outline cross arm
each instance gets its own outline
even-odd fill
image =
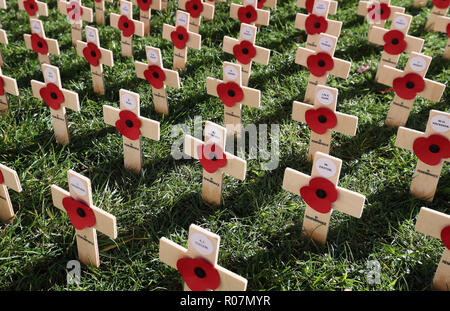
[[[300,188],[308,184],[311,177],[307,175],[297,171],[290,168],[286,168],[283,180],[283,189],[297,195],[300,195]]]
[[[119,120],[119,116],[120,110],[116,108],[107,105],[103,105],[103,114],[104,122],[109,125],[114,126],[115,126],[116,121]]]
[[[256,54],[254,58],[252,60],[260,64],[266,65],[269,63],[270,53],[270,49],[263,48],[258,46],[255,46]],[[240,43],[239,40],[232,38],[228,36],[224,36],[223,45],[223,51],[230,54],[233,54],[233,48],[235,45]]]
[[[102,64],[110,67],[114,66],[113,54],[110,50],[99,47],[98,47],[101,53],[100,62]],[[84,41],[77,40],[76,49],[77,49],[77,53],[80,57],[84,57],[83,50],[87,45],[87,42],[82,42]]]
[[[3,44],[8,44],[8,40],[7,35],[5,30],[1,29],[0,30],[0,43]]]
[[[393,80],[400,77],[404,74],[404,72],[398,69],[389,66],[383,65],[383,66],[379,72],[378,82],[385,85],[390,86],[394,85],[393,84]]]
[[[416,138],[424,137],[425,134],[419,131],[400,126],[398,129],[395,145],[397,147],[409,150],[413,150],[413,144]]]
[[[384,41],[383,38],[385,34],[389,32],[389,30],[385,28],[377,26],[372,26],[369,31],[368,34],[368,41],[369,43],[381,46],[384,45]]]
[[[61,90],[64,96],[64,104],[63,102],[64,107],[71,109],[75,111],[80,111],[80,106],[78,96],[79,95],[75,92],[63,89]],[[34,97],[41,99],[42,99],[40,95],[40,89],[46,86],[46,84],[42,82],[34,80],[31,80],[32,92]]]
[[[48,46],[48,53],[51,54],[56,55],[60,55],[60,51],[58,41],[55,39],[44,38]],[[24,34],[24,39],[26,48],[32,50],[31,37],[31,35],[29,34]]]
[[[258,9],[256,9],[257,13],[257,19],[255,22],[256,24],[265,26],[269,25],[270,15],[270,11],[266,10]],[[238,19],[238,11],[240,7],[243,7],[243,5],[235,4],[237,3],[232,3],[230,7],[230,17],[234,19]]]
[[[424,78],[425,84],[425,90],[417,94],[417,96],[422,97],[429,100],[433,102],[438,102],[441,98],[443,94],[446,87],[446,85],[439,82],[433,81],[429,79]]]
[[[337,210],[344,213],[357,218],[361,217],[366,196],[363,195],[337,186],[338,193],[338,197],[336,201],[332,204],[333,209]]]
[[[139,119],[141,122],[141,126],[140,131],[142,136],[149,138],[153,140],[158,141],[160,140],[160,122],[149,119],[148,118],[140,117]]]
[[[159,259],[166,264],[173,268],[177,269],[177,260],[183,257],[186,256],[187,250],[187,249],[179,245],[164,237],[162,237],[161,239],[160,237],[159,252]]]
[[[117,234],[116,217],[94,206],[90,206],[95,216],[96,224],[95,222],[94,228],[99,231],[111,238],[116,238]],[[70,193],[67,191],[55,185],[51,185],[51,189],[53,204],[54,206],[62,211],[66,212],[62,202],[65,197],[70,197]]]
[[[247,279],[244,278],[239,275],[224,268],[220,266],[216,265],[215,268],[219,274],[220,278],[220,284],[216,291],[245,291],[247,286]]]
[[[338,3],[337,1],[330,1],[329,12],[330,15],[334,15],[337,13]],[[306,8],[306,1],[308,0],[297,0],[296,7]]]
[[[243,86],[241,86],[242,89],[244,93],[244,97],[240,104],[258,108],[260,107],[261,92],[258,90]],[[218,97],[217,89],[217,85],[224,82],[224,81],[217,79],[209,77],[208,77],[206,82],[207,88],[207,93],[210,95]]]
[[[425,207],[422,207],[418,215],[415,227],[415,231],[431,236],[438,239],[441,239],[441,232],[443,228],[450,225],[450,215],[445,214]]]
[[[444,16],[439,16],[436,20],[434,26],[434,30],[438,32],[446,32],[447,25],[450,23],[450,17]]]
[[[201,46],[201,35],[188,31],[188,39],[186,43],[188,47],[198,50],[200,50]],[[171,40],[170,36],[171,32],[175,31],[176,27],[171,25],[165,24],[163,24],[163,32],[162,37],[167,40]]]
[[[176,88],[180,88],[180,81],[178,72],[173,70],[162,68],[161,68],[163,71],[166,77],[164,84],[168,86]],[[147,64],[142,62],[136,61],[135,62],[135,68],[136,74],[138,78],[145,79],[144,73],[147,69],[149,65],[154,65],[152,64]]]
[[[2,174],[4,178],[4,183],[8,188],[12,189],[17,192],[21,192],[22,190],[21,184],[16,171],[15,171],[8,167],[4,165],[0,164],[0,171]]]
[[[3,79],[4,87],[5,92],[11,94],[15,96],[19,96],[19,92],[16,79],[11,78],[6,76],[3,76],[0,72],[0,77]]]
[[[47,3],[42,2],[40,1],[36,1],[37,6],[38,8],[37,13],[40,15],[44,16],[48,16],[48,8]],[[25,0],[19,0],[18,2],[18,6],[20,10],[25,10],[25,8],[24,4]]]
[[[187,135],[185,136],[184,147],[184,153],[185,153],[191,157],[198,160],[199,158],[199,156],[197,152],[197,147],[202,145],[205,144],[201,140],[196,138],[189,135]]]
[[[315,54],[316,52],[312,50],[306,48],[300,47],[298,47],[296,54],[295,63],[296,63],[302,66],[307,67],[307,58],[310,56]]]

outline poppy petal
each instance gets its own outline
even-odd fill
[[[238,62],[245,65],[245,64],[249,64],[253,58],[254,57],[256,56],[256,50],[254,46],[250,41],[244,40],[237,44],[233,47],[233,53]]]
[[[383,36],[383,39],[385,43],[384,47],[384,51],[392,55],[398,55],[405,51],[407,46],[407,42],[405,40],[405,34],[400,31],[396,30],[392,30],[388,32]]]
[[[62,201],[63,206],[66,211],[73,226],[78,230],[82,230],[87,227],[90,228],[94,226],[96,221],[95,215],[92,209],[88,206],[81,202],[76,200],[71,197],[65,197]]]
[[[226,155],[223,151],[218,145],[214,144],[206,145],[204,144],[197,147],[197,151],[199,158],[200,163],[205,170],[210,173],[214,173],[220,168],[225,167],[227,162]]]
[[[199,18],[203,10],[203,5],[201,1],[199,0],[190,0],[185,3],[186,11],[194,18]]]
[[[186,257],[178,260],[177,263],[177,269],[185,282],[189,289],[193,291],[205,291],[209,289],[213,290],[217,289],[220,284],[220,276],[215,268],[210,263],[205,260],[201,258],[193,258]]]
[[[404,99],[409,100],[414,99],[418,93],[422,92],[425,88],[425,83],[423,77],[415,73],[409,73],[402,77],[396,78],[393,82],[393,88],[396,94],[400,97]]]
[[[93,66],[98,66],[100,58],[101,58],[101,52],[96,45],[91,42],[89,42],[85,48],[83,50],[83,54],[86,60]]]
[[[313,14],[310,14],[306,19],[305,23],[305,27],[306,31],[309,35],[319,34],[325,32],[327,32],[326,31],[328,27],[328,23],[326,19],[322,16],[318,16]]]
[[[38,9],[38,6],[35,0],[27,0],[23,2],[24,8],[28,15],[31,17],[35,16],[36,13]]]
[[[327,130],[335,127],[337,123],[337,118],[334,112],[327,108],[322,107],[317,109],[310,109],[306,111],[305,116],[306,121],[309,128],[314,132],[318,134],[324,134]]]
[[[308,186],[303,186],[300,190],[300,194],[303,199],[309,206],[315,210],[320,213],[329,213],[332,207],[332,203],[336,201],[338,196],[336,187],[329,180],[320,177],[316,177],[311,179]]]
[[[126,110],[122,110],[119,114],[119,120],[116,121],[115,125],[118,131],[124,136],[132,140],[137,140],[140,136],[140,131],[141,123],[139,119],[132,111]]]
[[[450,141],[445,137],[437,134],[433,134],[428,137],[420,137],[416,139],[413,144],[413,150],[416,155],[422,162],[432,166],[438,165],[442,159],[446,159],[450,157]]]
[[[47,55],[48,53],[48,45],[45,39],[34,33],[32,33],[31,36],[31,43],[33,51],[40,54]]]
[[[152,1],[153,0],[137,0],[137,3],[140,9],[140,10],[144,11],[148,11],[150,8]]]
[[[450,225],[448,226],[446,226],[441,232],[441,239],[443,243],[448,250],[450,250]]]
[[[320,52],[316,54],[308,56],[307,61],[307,66],[311,74],[312,74],[317,77],[321,77],[325,75],[326,73],[334,68],[334,61],[332,57],[328,54],[324,52]]]
[[[219,83],[217,86],[217,92],[219,97],[224,104],[225,105],[229,107],[233,107],[235,104],[240,102],[243,100],[244,94],[242,89],[239,85],[234,82],[229,82],[225,83]]]
[[[164,82],[166,78],[164,71],[159,67],[155,65],[149,65],[147,69],[144,72],[144,76],[147,81],[156,89],[160,89],[164,86]]]
[[[48,83],[45,87],[41,88],[39,92],[42,99],[48,106],[55,110],[56,110],[60,109],[60,105],[64,102],[64,95],[57,85],[56,85],[52,83]]]
[[[123,15],[120,16],[118,23],[118,27],[121,31],[123,36],[126,37],[130,37],[134,34],[135,30],[135,26],[133,21],[128,18],[127,16]]]
[[[445,9],[449,7],[450,5],[450,0],[433,0],[433,2],[434,6],[441,9]]]
[[[2,77],[0,77],[0,96],[6,95],[5,94],[4,85],[4,81]]]
[[[177,26],[176,30],[171,32],[171,40],[176,48],[180,49],[184,49],[186,46],[187,40],[188,42],[189,35],[186,29],[182,26]]]
[[[0,184],[3,184],[4,182],[4,178],[2,173],[0,170]]]
[[[257,12],[255,8],[251,5],[246,5],[248,6],[243,6],[238,9],[238,18],[241,23],[251,24],[257,20]]]

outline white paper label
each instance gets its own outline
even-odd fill
[[[399,16],[394,19],[393,23],[396,29],[401,30],[405,29],[408,25],[408,19],[406,17],[402,16]]]
[[[69,180],[70,185],[72,190],[76,193],[81,196],[86,196],[87,192],[85,185],[82,180],[75,176],[71,176]]]
[[[150,62],[155,63],[157,63],[159,59],[158,55],[155,51],[151,50],[149,50],[147,56]]]
[[[130,7],[129,3],[122,2],[121,5],[121,11],[122,15],[127,15],[127,17],[130,12]]]
[[[324,14],[326,12],[327,8],[327,6],[325,2],[321,1],[317,1],[314,5],[315,12],[319,14]]]
[[[317,100],[321,103],[325,105],[329,105],[333,103],[334,101],[334,97],[332,92],[326,89],[320,89],[317,93]]]
[[[225,67],[224,70],[225,75],[228,80],[237,80],[238,76],[238,70],[233,66],[229,65]]]
[[[253,29],[252,29],[249,27],[243,27],[242,32],[242,37],[247,40],[251,40],[253,37],[253,33],[254,35]]]
[[[442,115],[436,115],[430,120],[431,126],[434,131],[442,133],[447,132],[450,128],[450,118],[447,117]]]
[[[136,107],[136,100],[134,96],[130,94],[126,93],[124,93],[121,97],[121,102],[123,105],[127,110],[134,110]]]
[[[334,46],[334,44],[333,40],[327,37],[322,37],[319,41],[319,45],[320,47],[323,51],[327,51],[331,50]]]
[[[182,13],[177,15],[177,24],[181,26],[186,26],[187,22],[187,19],[185,14]]]
[[[316,161],[316,168],[320,175],[324,176],[325,177],[330,177],[335,175],[336,173],[336,166],[333,161],[330,160],[325,158],[321,158]]]
[[[190,238],[190,242],[192,246],[196,251],[205,256],[211,254],[213,251],[213,244],[209,238],[203,234],[199,233],[193,233]]]
[[[54,83],[57,81],[57,77],[56,73],[53,69],[49,68],[46,68],[44,71],[44,75],[45,79],[49,82]]]
[[[415,57],[414,57],[409,60],[409,64],[412,70],[416,71],[417,72],[421,72],[425,70],[426,68],[427,63],[425,59],[421,57],[417,56]]]
[[[41,26],[39,22],[37,21],[33,21],[31,25],[31,26],[33,33],[40,34],[41,34]]]
[[[96,35],[94,30],[90,28],[87,28],[86,26],[86,35],[87,41],[94,42],[96,41]]]
[[[216,127],[212,125],[209,125],[205,127],[205,136],[207,137],[214,142],[217,143],[221,144],[223,140],[222,133],[222,131]]]

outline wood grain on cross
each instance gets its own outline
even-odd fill
[[[332,211],[337,210],[353,217],[360,218],[362,214],[366,196],[337,186],[341,168],[342,160],[317,151],[314,157],[311,176],[299,172],[290,168],[286,168],[283,181],[283,189],[297,195],[301,195],[301,191],[308,193],[316,199],[322,201],[318,207],[315,203],[313,206],[306,204],[305,214],[303,224],[302,234],[321,244],[326,242]],[[330,187],[334,188],[335,193],[333,194]],[[306,202],[305,197],[301,196]],[[319,183],[315,184],[317,180]]]
[[[139,94],[122,89],[119,91],[120,101],[120,109],[115,108],[107,105],[103,105],[103,114],[105,123],[115,127],[121,131],[124,126],[126,131],[127,129],[137,130],[137,135],[131,132],[125,134],[121,132],[123,137],[124,159],[124,166],[128,169],[135,173],[139,173],[142,167],[142,159],[141,136],[157,141],[160,139],[160,123],[151,119],[140,117],[140,98]],[[134,114],[129,116],[123,113],[121,113],[126,111]],[[119,126],[121,121],[124,125],[123,127]]]
[[[446,33],[448,38],[446,46],[443,54],[443,58],[448,59],[450,59],[450,17],[442,16],[436,19],[434,30],[440,32]]]
[[[187,249],[179,245],[164,237],[160,238],[159,258],[162,262],[175,269],[179,267],[183,268],[182,260],[202,259],[206,261],[208,265],[218,272],[219,280],[217,287],[213,290],[220,291],[245,291],[247,286],[247,280],[244,278],[222,267],[217,263],[220,243],[220,236],[193,224],[191,224],[189,228],[188,246]],[[193,265],[192,271],[188,270],[182,270],[183,273],[196,275],[196,279],[184,283],[184,290],[188,291],[192,290],[189,286],[188,282],[193,282],[192,287],[194,285],[199,287],[206,286],[200,283],[206,278],[208,280],[210,271],[205,271],[203,267]],[[205,287],[204,290],[212,288]]]
[[[410,75],[419,76],[423,78],[424,87],[422,91],[415,93],[415,97],[411,99],[406,99],[401,97],[396,93],[385,121],[386,124],[390,126],[404,126],[408,120],[410,112],[415,101],[415,98],[420,97],[424,98],[433,102],[438,102],[441,98],[446,87],[444,84],[424,78],[427,72],[432,59],[431,57],[415,52],[411,52],[410,57],[407,63],[404,71],[385,65],[381,69],[379,73],[377,82],[386,85],[390,87],[394,87],[394,81],[401,81],[407,79]],[[407,88],[413,91],[418,88],[418,84],[412,81],[410,82],[401,83],[401,86],[405,84]]]
[[[357,14],[365,17],[365,20],[369,22],[371,26],[385,27],[386,21],[393,21],[395,13],[405,13],[405,7],[393,6],[390,5],[390,0],[377,0],[375,1],[360,1],[358,4]],[[381,7],[381,3],[387,6],[390,13],[389,15],[383,16],[385,12],[383,12],[383,7]]]
[[[227,129],[207,120],[205,124],[204,134],[205,140],[202,141],[189,135],[185,135],[184,148],[184,152],[188,155],[205,163],[205,165],[213,165],[215,170],[210,170],[210,173],[203,167],[202,198],[207,202],[216,205],[221,205],[221,199],[223,179],[223,174],[226,173],[240,180],[244,180],[246,175],[246,161],[225,151],[227,133]]]
[[[58,41],[55,39],[50,39],[46,37],[45,32],[42,21],[35,18],[30,18],[31,30],[31,34],[24,34],[25,45],[27,49],[33,50],[33,43],[32,36],[38,36],[39,38],[37,43],[38,49],[37,55],[41,65],[44,64],[51,64],[50,59],[50,54],[55,55],[60,55],[60,51]],[[47,46],[47,53],[41,53],[40,49],[46,44]],[[43,42],[38,42],[42,40]]]
[[[72,170],[68,170],[67,174],[69,186],[69,192],[55,185],[51,185],[51,189],[53,205],[62,211],[67,212],[73,225],[73,217],[78,217],[82,221],[87,218],[92,210],[94,217],[94,224],[80,229],[75,228],[79,260],[86,265],[91,265],[98,268],[100,264],[97,236],[97,230],[114,240],[117,236],[117,232],[116,217],[93,205],[91,182],[88,178]],[[67,203],[63,203],[65,198],[73,203],[69,206]],[[71,209],[75,206],[75,211]]]
[[[199,4],[203,5],[199,16],[195,17],[192,15],[190,15],[189,27],[189,31],[196,32],[194,33],[199,33],[200,26],[202,16],[206,21],[210,21],[214,19],[214,15],[215,7],[214,5],[201,0],[178,0],[178,8],[183,10],[188,11],[188,7],[186,6],[192,7],[195,11],[199,10]]]
[[[230,8],[230,17],[234,19],[239,19],[239,10],[244,10],[245,14],[244,14],[246,19],[251,17],[253,15],[248,11],[249,7],[253,7],[255,11],[256,17],[253,18],[254,20],[246,24],[256,25],[257,27],[264,26],[268,26],[270,19],[270,11],[257,8],[257,0],[243,0],[243,6],[235,3],[231,3]],[[245,23],[245,21],[241,21],[241,23]]]
[[[162,11],[162,0],[132,0],[133,5],[138,5],[140,13],[140,20],[144,25],[144,35],[148,35],[150,33],[151,23],[150,24],[151,16],[151,10],[154,9],[152,10]]]
[[[10,223],[14,219],[15,215],[9,194],[8,189],[9,188],[17,192],[21,192],[22,190],[21,184],[16,171],[0,163],[0,221],[4,223]]]
[[[132,2],[123,0],[120,0],[120,9],[121,15],[113,13],[110,14],[110,25],[114,28],[121,30],[121,44],[122,56],[127,57],[133,57],[133,35],[144,36],[144,23],[133,19],[133,15]]]
[[[135,61],[135,68],[137,77],[146,80],[151,84],[153,83],[152,88],[152,93],[154,106],[157,113],[168,115],[169,113],[169,109],[167,97],[166,86],[177,88],[180,88],[180,81],[178,72],[173,70],[163,68],[162,55],[160,49],[146,46],[146,51],[148,65],[142,62]],[[153,82],[153,79],[158,79],[162,80],[162,83],[158,82]],[[164,73],[161,77],[160,74],[159,69]]]
[[[105,25],[105,1],[107,1],[111,3],[114,1],[112,0],[95,0],[95,4],[94,8],[95,14],[95,20],[97,25]]]
[[[163,39],[170,40],[173,42],[171,38],[172,33],[180,40],[186,40],[184,48],[178,48],[174,45],[173,70],[181,69],[185,69],[186,67],[188,48],[192,48],[200,51],[201,45],[201,35],[193,32],[188,29],[190,22],[190,17],[189,13],[177,10],[176,15],[176,27],[168,24],[163,24],[163,33],[162,35]],[[178,32],[177,29],[184,32],[187,32],[187,40],[183,34]]]
[[[41,1],[31,0],[18,0],[18,6],[19,10],[26,11],[27,15],[29,16],[30,20],[30,22],[32,18],[37,19],[41,16],[48,16],[48,8],[47,3]]]
[[[347,135],[354,136],[356,133],[358,122],[358,117],[342,113],[336,111],[338,93],[337,89],[321,85],[316,86],[316,95],[313,101],[313,105],[310,105],[296,101],[293,102],[292,119],[301,122],[307,123],[311,130],[310,137],[310,141],[308,153],[308,161],[312,160],[314,154],[318,151],[325,154],[329,154],[332,133],[336,132]]]
[[[304,101],[306,103],[312,104],[314,100],[316,92],[316,85],[326,85],[329,75],[332,75],[344,79],[348,78],[351,66],[351,62],[343,60],[333,57],[335,52],[336,46],[338,39],[337,37],[322,33],[319,36],[317,47],[315,49],[311,49],[300,47],[297,50],[295,63],[308,68],[308,57],[316,57],[327,54],[333,59],[333,68],[324,72],[323,76],[316,76],[311,73],[308,81]],[[315,66],[323,67],[322,59],[316,62],[313,62]]]
[[[320,33],[326,33],[338,37],[340,36],[342,26],[342,22],[330,20],[327,18],[329,13],[330,1],[326,0],[319,0],[314,3],[313,10],[311,14],[307,14],[297,13],[295,21],[295,29],[306,30],[308,34],[306,43],[306,47],[312,49],[316,48],[320,37]],[[308,33],[309,25],[306,24],[311,23],[315,30],[321,28],[326,29],[322,32],[314,31],[310,34]],[[326,27],[324,27],[325,23],[322,23],[317,17],[326,19]]]
[[[384,65],[392,67],[396,67],[403,52],[408,53],[415,52],[420,53],[424,44],[424,39],[418,38],[407,34],[410,28],[412,16],[401,13],[394,13],[391,26],[389,30],[381,27],[375,26],[370,29],[368,35],[368,42],[375,45],[384,46],[387,44],[394,45],[400,44],[401,39],[396,37],[386,42],[385,37],[388,33],[392,34],[399,31],[404,35],[404,40],[406,43],[406,47],[404,51],[397,54],[391,54],[384,49],[380,61],[378,65],[378,69],[376,74],[375,81],[378,81],[379,74]]]
[[[252,63],[253,61],[260,64],[267,65],[269,62],[270,54],[271,50],[255,45],[257,29],[256,26],[251,25],[242,23],[240,29],[239,38],[235,39],[228,36],[224,36],[223,43],[223,51],[227,53],[232,54],[236,56],[234,52],[235,46],[240,46],[244,42],[248,42],[254,47],[255,51],[255,56],[250,59],[248,63],[242,63],[236,58],[237,62],[241,65],[242,69],[242,85],[248,86],[251,70]],[[245,55],[245,51],[246,49],[248,54],[249,52],[247,48],[243,48],[242,51]]]
[[[93,12],[91,8],[86,7],[81,5],[81,0],[71,0],[67,2],[63,0],[58,0],[58,8],[61,14],[67,15],[69,22],[71,25],[72,45],[76,46],[77,40],[82,40],[82,33],[83,21],[87,22],[92,23],[93,19]]]
[[[320,1],[318,0],[297,0],[296,5],[298,7],[306,9],[310,8],[311,10],[311,12],[308,13],[312,13],[312,9],[314,6],[315,1]],[[330,5],[328,14],[332,15],[336,15],[338,6],[338,2],[336,1],[330,1]]]
[[[435,110],[431,110],[425,132],[422,132],[403,127],[399,127],[395,144],[397,147],[413,151],[418,157],[417,164],[411,181],[410,191],[414,196],[431,202],[433,200],[441,173],[443,168],[444,162],[450,162],[450,156],[442,155],[443,158],[434,158],[430,161],[427,157],[435,155],[439,155],[450,147],[450,114],[448,113]],[[433,142],[437,135],[442,136],[442,145],[447,138],[447,146],[443,146]]]
[[[2,70],[0,68],[0,79],[2,87],[0,87],[0,115],[7,111],[9,108],[9,103],[7,95],[10,94],[16,96],[20,95],[19,94],[19,90],[17,84],[16,79],[6,76],[2,74]]]
[[[415,231],[419,232],[443,241],[445,247],[437,269],[434,276],[432,284],[434,289],[444,291],[450,291],[450,215],[445,214],[425,207],[422,207],[418,215],[415,227]]]
[[[78,40],[76,45],[78,55],[86,59],[85,52],[89,54],[88,56],[94,57],[98,63],[97,65],[91,64],[90,65],[94,92],[98,94],[105,94],[105,86],[103,74],[103,65],[110,66],[110,67],[114,66],[114,62],[113,55],[112,51],[101,47],[100,42],[98,29],[90,26],[85,27],[86,38],[86,42]],[[97,55],[98,50],[100,53],[100,56],[97,60],[98,55]],[[97,52],[91,44],[95,45]]]
[[[253,89],[242,85],[242,78],[241,65],[224,61],[223,66],[223,80],[210,77],[207,77],[206,84],[208,94],[216,97],[225,96],[225,98],[231,99],[232,103],[229,103],[227,99],[225,99],[224,106],[224,124],[227,129],[227,133],[240,136],[242,132],[242,105],[258,108],[260,107],[261,95],[260,90]],[[242,92],[242,99],[239,101],[234,100],[233,97],[238,96],[239,88]],[[225,89],[225,94],[219,95],[219,88]]]
[[[77,93],[62,88],[59,69],[58,67],[46,64],[42,64],[42,70],[44,77],[44,83],[36,80],[31,80],[31,84],[33,96],[39,99],[43,99],[41,95],[41,89],[45,88],[45,92],[49,92],[48,96],[54,100],[62,98],[62,102],[53,108],[47,103],[49,105],[56,141],[61,144],[70,144],[70,137],[68,129],[68,124],[66,116],[66,107],[75,111],[80,111],[80,107],[78,95]],[[57,94],[56,90],[60,90],[61,94]]]
[[[7,35],[5,30],[1,29],[0,30],[0,44],[4,44],[6,45],[8,44],[8,40]],[[1,47],[0,50],[0,67],[3,67],[4,65],[3,54],[2,56]]]
[[[449,1],[443,0],[434,0],[433,3],[433,7],[428,18],[426,25],[425,24],[425,29],[429,30],[433,30],[436,25],[437,20],[439,17],[446,16],[448,12],[450,5]]]

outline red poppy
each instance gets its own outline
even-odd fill
[[[187,12],[191,14],[189,15],[194,18],[198,18],[202,12],[203,10],[203,5],[201,1],[199,0],[190,0],[186,2],[185,7]]]
[[[39,92],[41,97],[46,104],[50,107],[55,110],[59,110],[60,106],[64,101],[64,95],[57,85],[56,85],[52,83],[48,83],[45,87],[41,88]]]
[[[148,11],[150,8],[150,6],[152,2],[151,0],[137,0],[137,3],[139,7],[142,11]]]
[[[124,110],[119,112],[119,120],[116,121],[115,125],[119,132],[124,136],[132,140],[136,140],[141,136],[140,131],[141,123],[138,117],[131,111],[127,110]]]
[[[155,65],[149,65],[147,69],[144,72],[144,76],[149,83],[156,89],[160,89],[164,86],[164,82],[166,78],[164,71],[159,67]]]
[[[371,19],[373,19],[373,20],[377,17],[378,17],[382,20],[388,20],[391,14],[391,10],[390,6],[385,3],[378,3],[376,4],[372,4],[369,8],[369,12],[373,11],[376,7],[378,4],[379,6],[379,11],[374,14],[371,14]]]
[[[450,5],[450,0],[433,0],[433,2],[434,6],[441,9],[445,9],[449,7]]]
[[[409,100],[414,99],[418,93],[422,92],[425,88],[425,83],[423,77],[415,73],[409,73],[402,77],[394,79],[393,84],[393,88],[396,94],[400,97],[404,99]]]
[[[95,0],[95,2],[99,3],[104,0]]]
[[[450,250],[450,225],[448,226],[446,226],[441,232],[441,239],[447,249]]]
[[[189,37],[187,30],[182,26],[177,26],[176,30],[171,32],[171,40],[176,48],[180,49],[184,49],[186,47],[186,43]]]
[[[233,82],[228,82],[226,83],[220,83],[218,84],[216,89],[219,96],[219,97],[224,104],[225,105],[229,107],[233,107],[235,104],[240,102],[243,100],[244,94],[242,89],[237,83]]]
[[[383,39],[385,43],[384,47],[384,51],[392,55],[396,55],[400,54],[406,50],[407,44],[404,33],[398,30],[390,30],[390,31],[386,33],[383,37]]]
[[[85,48],[83,50],[83,54],[86,60],[93,66],[98,66],[99,62],[99,60],[101,57],[101,53],[100,49],[94,44],[95,43],[89,42]]]
[[[311,35],[318,34],[322,33],[326,31],[328,27],[328,23],[326,19],[322,16],[318,16],[313,14],[310,14],[306,19],[305,24],[306,32]]]
[[[207,172],[212,173],[216,172],[220,168],[225,167],[227,162],[226,155],[223,151],[219,146],[215,144],[211,144],[207,145],[203,144],[198,146],[197,151],[199,155],[199,159],[202,166]]]
[[[3,184],[4,182],[4,178],[2,173],[0,170],[0,184]]]
[[[73,226],[78,230],[82,230],[87,227],[89,228],[94,226],[96,221],[95,215],[91,208],[83,203],[74,199],[71,197],[65,197],[62,201],[63,206],[66,211]]]
[[[450,38],[450,23],[448,23],[446,29],[447,36]]]
[[[257,3],[257,7],[258,9],[262,9],[266,1],[267,0],[258,0]]]
[[[334,68],[334,61],[332,57],[328,54],[324,52],[320,52],[314,55],[310,55],[307,59],[307,66],[309,70],[313,75],[317,77],[321,77]]]
[[[133,35],[135,31],[135,27],[133,21],[128,18],[127,16],[123,15],[119,18],[118,24],[118,28],[122,31],[122,35],[125,37],[129,37]]]
[[[38,10],[38,6],[35,0],[27,0],[23,2],[24,8],[26,12],[27,12],[30,17],[35,16],[35,15]]]
[[[66,11],[68,16],[73,20],[79,20],[83,13],[83,9],[82,9],[81,5],[76,2],[72,2],[67,5]]]
[[[250,41],[244,40],[237,44],[233,47],[233,53],[238,62],[242,64],[246,64],[250,63],[253,58],[256,54],[256,50],[254,46]]]
[[[446,159],[450,157],[450,141],[445,137],[437,134],[433,134],[426,138],[424,137],[420,137],[416,139],[413,144],[413,150],[417,157],[423,162],[429,165],[434,166],[440,163],[442,159]]]
[[[178,270],[189,289],[193,291],[205,291],[209,289],[214,291],[220,284],[220,277],[216,269],[207,261],[201,258],[192,258],[186,257],[178,260],[177,263],[177,270]]]
[[[315,210],[320,213],[326,213],[330,212],[332,203],[336,201],[338,196],[337,190],[334,184],[327,179],[321,177],[317,177],[311,179],[308,186],[303,186],[300,190],[300,194],[303,199],[309,206]]]
[[[309,128],[314,132],[318,134],[324,134],[327,130],[335,127],[337,123],[337,119],[335,113],[331,110],[327,108],[322,107],[317,109],[310,109],[306,111],[305,116],[306,121]]]
[[[0,96],[6,95],[5,94],[4,85],[4,81],[2,77],[0,77]]]
[[[257,12],[255,8],[251,5],[248,5],[244,7],[240,7],[238,10],[238,18],[241,23],[251,24],[257,20]]]
[[[305,6],[308,12],[309,13],[311,14],[313,12],[315,0],[307,0],[305,4]]]
[[[31,36],[31,43],[33,51],[40,54],[47,55],[48,53],[48,46],[46,40],[34,33],[32,33]]]

